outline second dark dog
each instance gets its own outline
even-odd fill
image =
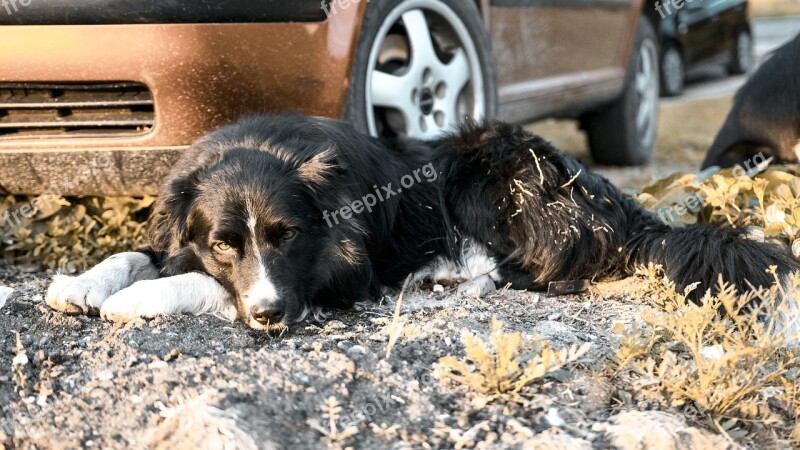
[[[773,157],[776,162],[797,162],[800,157],[800,34],[791,41],[775,51],[767,61],[754,73],[736,94],[733,106],[715,140],[709,150],[703,164],[703,168],[715,165],[729,167],[746,161],[761,153],[763,158]]]

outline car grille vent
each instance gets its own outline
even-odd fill
[[[20,138],[105,137],[144,134],[153,128],[155,119],[153,98],[148,88],[144,84],[129,82],[78,84],[44,83],[0,83],[0,140]]]

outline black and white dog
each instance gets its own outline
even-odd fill
[[[777,162],[798,162],[800,158],[800,33],[795,38],[773,52],[769,58],[748,80],[739,90],[735,96],[733,106],[707,154],[702,166],[704,168],[715,165],[728,167],[745,162],[760,153],[765,158],[772,157]]]
[[[537,136],[511,125],[466,126],[458,132],[431,142],[397,139],[373,139],[357,132],[345,122],[285,115],[246,119],[197,141],[169,176],[148,222],[151,249],[115,255],[78,277],[57,276],[45,298],[54,309],[83,314],[98,312],[110,321],[182,313],[211,313],[242,321],[257,329],[284,328],[319,307],[347,308],[357,301],[379,297],[387,289],[397,289],[408,275],[464,279],[487,274],[501,284],[511,283],[515,289],[540,289],[552,281],[613,278],[631,274],[636,267],[652,262],[665,266],[666,274],[682,288],[700,281],[699,293],[714,288],[719,274],[739,288],[770,285],[773,279],[764,269],[775,264],[783,277],[799,269],[791,254],[781,246],[752,240],[741,230],[700,225],[682,229],[671,228],[627,198],[601,176],[593,174]],[[796,302],[784,300],[783,330],[795,332]]]

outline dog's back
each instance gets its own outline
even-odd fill
[[[775,51],[771,56],[749,79],[736,94],[733,107],[706,156],[703,168],[715,165],[729,167],[746,161],[761,153],[763,158],[774,157],[777,162],[797,162],[800,150],[800,34],[791,41]]]

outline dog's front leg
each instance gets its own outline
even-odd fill
[[[138,281],[158,278],[160,272],[147,253],[139,252],[126,252],[111,256],[88,271],[78,276],[56,275],[46,294],[46,303],[54,309],[73,314],[95,314],[110,296]]]
[[[238,316],[233,297],[212,277],[203,273],[188,273],[170,277],[140,281],[112,295],[103,305],[100,312],[104,319],[119,322],[126,322],[139,317],[150,318],[162,315],[193,314],[213,314],[232,321]]]

